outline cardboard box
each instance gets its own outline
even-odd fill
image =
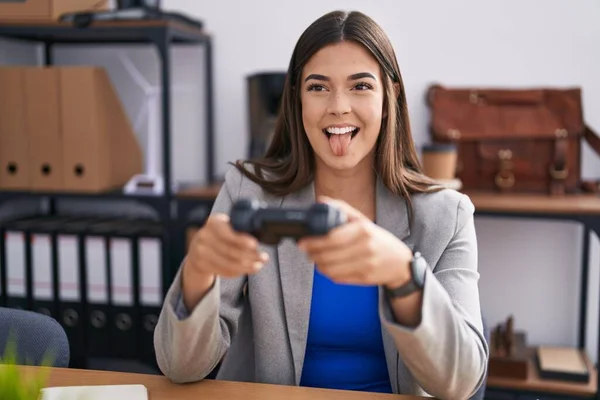
[[[8,0],[0,0],[0,20],[8,20],[39,21],[58,20],[64,13],[94,11],[103,11],[108,9],[109,4],[109,0]]]
[[[58,68],[50,67],[25,68],[25,120],[26,134],[28,138],[30,155],[30,178],[31,188],[40,191],[58,191],[63,189],[62,158],[62,130],[60,116],[60,93]]]
[[[25,67],[0,67],[0,189],[51,192],[59,191],[96,193],[122,189],[133,176],[143,172],[143,153],[124,108],[105,70],[96,66],[56,67]]]
[[[143,156],[141,148],[121,101],[105,70],[99,67],[68,67],[60,67],[58,78],[60,82],[60,115],[62,123],[62,155],[63,190],[79,192],[97,192],[121,189],[134,175],[143,173]]]
[[[6,67],[0,67],[0,189],[17,190],[27,190],[31,187],[29,167],[30,169],[29,141],[26,130],[25,106],[26,102],[25,89],[25,69],[20,67]]]

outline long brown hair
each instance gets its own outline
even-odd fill
[[[248,178],[263,187],[265,191],[277,195],[284,195],[297,191],[311,182],[314,177],[314,153],[305,133],[302,118],[299,84],[304,66],[315,53],[325,46],[346,41],[353,41],[362,45],[371,52],[381,66],[385,89],[384,108],[385,117],[376,145],[375,170],[385,186],[392,192],[407,199],[411,208],[410,194],[435,190],[440,187],[436,182],[423,174],[411,134],[405,92],[399,68],[393,48],[387,36],[379,25],[369,17],[359,12],[334,11],[321,17],[314,22],[303,32],[296,45],[289,64],[282,96],[281,106],[272,140],[264,156],[255,160],[235,162],[235,166]],[[253,168],[248,169],[245,164],[250,164]]]

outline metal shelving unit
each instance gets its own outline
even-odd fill
[[[578,334],[577,349],[586,352],[586,335],[588,324],[588,287],[590,279],[589,267],[590,261],[589,256],[591,239],[594,232],[600,238],[600,197],[592,195],[570,195],[563,197],[514,195],[498,195],[494,193],[467,193],[476,206],[475,216],[495,218],[510,218],[534,220],[565,221],[579,223],[583,229],[583,239],[581,252],[580,277],[580,296],[578,306]],[[548,400],[594,398],[600,400],[600,376],[597,371],[597,367],[588,360],[590,371],[590,382],[585,384],[563,381],[546,380],[538,378],[536,373],[531,373],[532,377],[525,381],[516,379],[488,378],[488,391],[486,397],[491,400],[500,399],[504,400],[531,399]],[[597,339],[596,357],[600,361],[600,334]],[[577,266],[564,266],[569,269]],[[600,319],[598,329],[600,333]]]
[[[214,162],[213,155],[214,141],[212,71],[212,41],[210,36],[197,26],[184,20],[174,20],[163,19],[155,20],[95,22],[85,27],[79,27],[73,24],[64,22],[51,22],[29,23],[17,21],[0,21],[0,37],[39,43],[43,45],[44,65],[53,65],[52,46],[56,44],[87,44],[106,43],[117,44],[122,43],[151,44],[155,46],[159,57],[162,104],[162,169],[164,174],[165,194],[158,196],[131,196],[120,192],[92,194],[80,193],[49,193],[0,191],[0,202],[20,197],[43,198],[49,201],[51,211],[55,202],[60,199],[117,200],[134,200],[148,205],[156,211],[164,223],[167,232],[164,242],[164,253],[170,255],[170,262],[165,272],[165,278],[173,276],[175,266],[183,255],[179,252],[173,252],[173,238],[178,236],[178,226],[177,197],[169,190],[172,186],[171,149],[171,110],[172,102],[170,90],[171,82],[171,60],[169,49],[173,44],[185,44],[202,45],[205,49],[205,73],[206,135],[206,181],[212,184],[214,180]]]
[[[162,168],[165,191],[161,195],[129,195],[121,191],[98,193],[15,191],[0,190],[0,205],[23,200],[39,200],[48,216],[56,213],[58,203],[65,201],[112,203],[126,201],[150,208],[158,218],[162,228],[162,277],[163,297],[185,253],[185,213],[195,207],[211,207],[212,199],[182,199],[171,190],[173,181],[171,164],[172,134],[171,122],[172,100],[170,91],[171,83],[171,64],[170,47],[174,45],[199,45],[204,47],[204,74],[201,78],[205,81],[206,149],[205,159],[207,172],[206,181],[210,184],[214,182],[214,162],[213,93],[212,44],[211,37],[196,24],[184,18],[130,21],[97,21],[82,27],[71,23],[54,21],[46,22],[4,21],[0,19],[0,37],[31,43],[40,43],[43,48],[43,65],[53,65],[52,47],[56,44],[150,44],[155,46],[158,55],[162,103]],[[3,282],[4,290],[7,282]]]

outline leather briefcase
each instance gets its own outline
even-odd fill
[[[600,138],[584,123],[580,88],[558,89],[554,88],[511,89],[489,88],[450,88],[435,84],[427,89],[427,103],[431,111],[430,130],[432,141],[439,143],[455,143],[458,151],[456,177],[462,180],[463,190],[473,190],[532,193],[545,193],[555,195],[585,191],[598,191],[598,183],[581,182],[581,157],[582,139],[586,140],[594,151],[600,155]]]

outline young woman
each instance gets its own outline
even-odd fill
[[[488,348],[482,332],[478,286],[477,249],[472,202],[463,194],[439,187],[421,173],[410,130],[405,93],[394,51],[383,30],[371,18],[359,13],[332,12],[316,20],[300,37],[290,61],[276,132],[264,159],[238,163],[230,169],[209,218],[193,239],[188,254],[167,295],[154,337],[158,363],[164,374],[175,382],[201,381],[219,365],[218,379],[435,396],[444,399],[466,399],[478,389],[486,374]],[[348,214],[349,222],[325,235],[268,246],[232,229],[227,216],[233,203],[240,198],[256,198],[273,207],[308,207],[316,201],[330,202]]]

